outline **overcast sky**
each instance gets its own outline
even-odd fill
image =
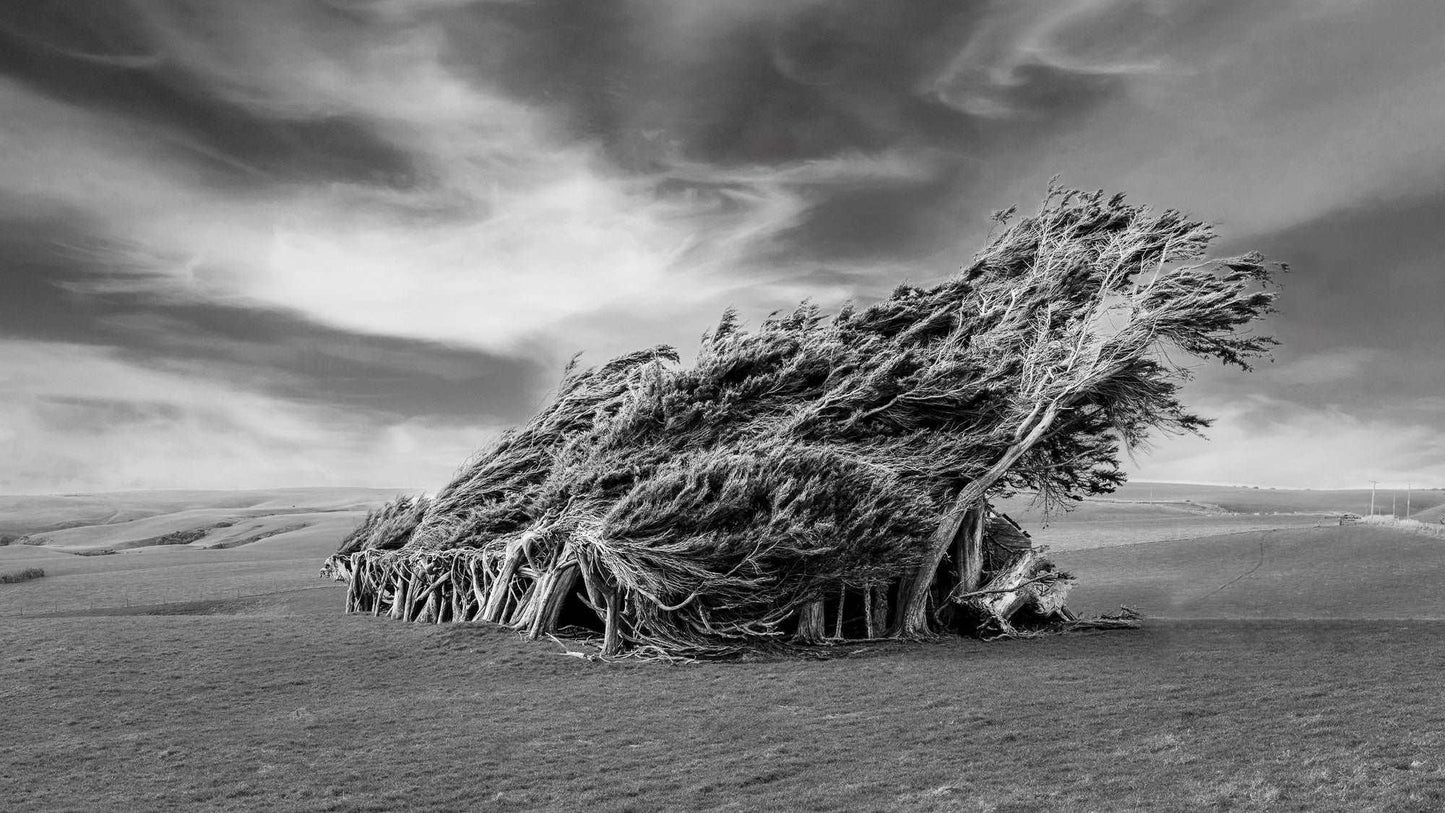
[[[1225,250],[1257,248],[1292,265],[1271,330],[1284,344],[1255,374],[1201,367],[1188,400],[1217,421],[1210,440],[1164,439],[1130,466],[1136,478],[1311,487],[1360,487],[1372,480],[1445,486],[1445,272],[1445,5],[1435,0],[1178,0],[618,1],[318,0],[314,2],[4,0],[0,23],[0,492],[350,484],[436,489],[474,449],[539,406],[574,351],[594,362],[637,347],[673,342],[687,354],[727,305],[752,323],[805,297],[827,306],[874,300],[904,280],[926,285],[951,275],[979,246],[993,209],[1037,204],[1051,176],[1217,221]]]

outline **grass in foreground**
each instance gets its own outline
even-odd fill
[[[1143,631],[984,644],[970,641],[846,649],[858,654],[831,661],[760,661],[687,666],[582,663],[549,643],[528,643],[487,627],[437,627],[340,616],[341,587],[315,580],[315,566],[336,543],[315,527],[222,552],[165,546],[88,559],[41,548],[0,548],[5,570],[43,565],[48,577],[0,591],[0,705],[6,709],[0,747],[0,806],[14,810],[135,809],[304,810],[487,809],[1278,810],[1435,810],[1445,806],[1445,712],[1436,696],[1445,658],[1445,623],[1375,621],[1153,621]],[[1082,603],[1172,606],[1171,589],[1218,591],[1187,606],[1216,615],[1277,614],[1284,605],[1323,614],[1362,606],[1405,615],[1426,615],[1441,604],[1439,540],[1360,526],[1080,552],[1066,565],[1079,574]]]
[[[0,791],[12,809],[172,808],[349,810],[440,809],[674,809],[1097,810],[1140,809],[1433,810],[1445,805],[1445,714],[1436,688],[1445,657],[1445,624],[1334,622],[1159,622],[1139,632],[1067,636],[1016,642],[857,647],[830,661],[766,660],[684,666],[586,663],[490,627],[417,625],[334,615],[340,592],[325,588],[187,609],[197,615],[8,619],[0,636],[0,695],[11,734],[0,742]]]

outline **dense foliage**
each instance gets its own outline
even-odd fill
[[[651,607],[633,614],[631,634],[639,640],[772,634],[830,586],[901,585],[895,629],[922,632],[922,594],[908,587],[932,579],[947,541],[939,531],[953,515],[1000,489],[1033,489],[1050,503],[1110,490],[1123,480],[1119,453],[1143,442],[1151,431],[1195,431],[1208,424],[1177,399],[1189,359],[1214,359],[1244,368],[1273,344],[1248,328],[1271,308],[1270,269],[1258,255],[1204,261],[1213,230],[1174,211],[1158,213],[1114,197],[1052,189],[1037,214],[1011,224],[1013,211],[998,213],[1000,232],[962,272],[934,287],[901,286],[879,303],[827,316],[809,303],[745,330],[731,310],[705,338],[693,366],[681,366],[673,349],[659,346],[580,371],[570,364],[553,401],[523,426],[504,435],[431,500],[403,501],[379,513],[344,543],[342,554],[364,549],[504,548],[523,533],[544,542],[528,549],[534,559],[555,558],[566,544],[607,587]],[[914,622],[904,620],[905,602],[914,605]]]

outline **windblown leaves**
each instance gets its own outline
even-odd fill
[[[766,635],[829,586],[881,584],[904,578],[927,557],[927,538],[960,490],[1010,459],[1005,474],[985,488],[1036,488],[1050,504],[1122,483],[1118,453],[1143,443],[1152,431],[1196,431],[1207,424],[1176,397],[1193,358],[1245,367],[1274,344],[1249,328],[1272,308],[1271,267],[1256,255],[1206,261],[1212,228],[1172,210],[1159,213],[1112,198],[1054,188],[1036,214],[1009,225],[1013,212],[998,213],[1004,229],[959,275],[932,287],[902,286],[875,305],[827,316],[810,303],[773,315],[749,332],[731,310],[703,340],[695,364],[682,368],[671,348],[653,348],[580,371],[570,365],[553,401],[526,424],[499,439],[429,503],[398,503],[372,518],[342,548],[499,548],[524,531],[546,529],[553,556],[568,540],[606,584],[632,597],[632,635],[648,640],[687,640]]]

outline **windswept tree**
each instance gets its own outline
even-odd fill
[[[1156,214],[1113,197],[1052,189],[1038,213],[1004,230],[957,279],[971,289],[962,306],[977,309],[965,342],[981,352],[992,396],[985,431],[968,434],[988,466],[974,468],[960,483],[951,508],[938,525],[927,556],[911,581],[897,630],[908,635],[926,632],[925,589],[968,509],[1000,486],[1035,489],[1048,504],[1109,491],[1122,482],[1120,448],[1137,449],[1153,431],[1196,432],[1209,425],[1207,419],[1187,410],[1176,395],[1190,375],[1189,360],[1215,360],[1244,369],[1276,343],[1251,331],[1253,323],[1271,310],[1274,293],[1265,289],[1273,270],[1258,253],[1210,260],[1206,252],[1215,235],[1213,228],[1173,210]],[[1005,225],[1013,210],[995,215]]]
[[[999,232],[962,272],[933,288],[901,286],[880,303],[828,317],[808,303],[745,331],[732,311],[703,340],[695,365],[683,368],[671,348],[657,347],[581,371],[569,366],[553,403],[472,461],[435,499],[392,505],[356,529],[327,567],[352,583],[347,607],[408,618],[495,620],[540,635],[570,622],[603,631],[605,652],[639,649],[713,651],[790,638],[898,636],[928,635],[946,605],[960,604],[950,627],[976,626],[984,582],[1007,575],[1023,585],[1058,576],[1036,558],[999,558],[984,550],[989,496],[1004,490],[1033,489],[1049,506],[1111,490],[1123,481],[1119,456],[1157,432],[1195,432],[1208,425],[1177,398],[1192,362],[1215,360],[1245,369],[1274,343],[1251,329],[1272,307],[1271,268],[1257,255],[1210,260],[1211,227],[1173,210],[1155,212],[1115,197],[1052,188],[1036,214],[1015,221],[1013,210],[997,213]]]

